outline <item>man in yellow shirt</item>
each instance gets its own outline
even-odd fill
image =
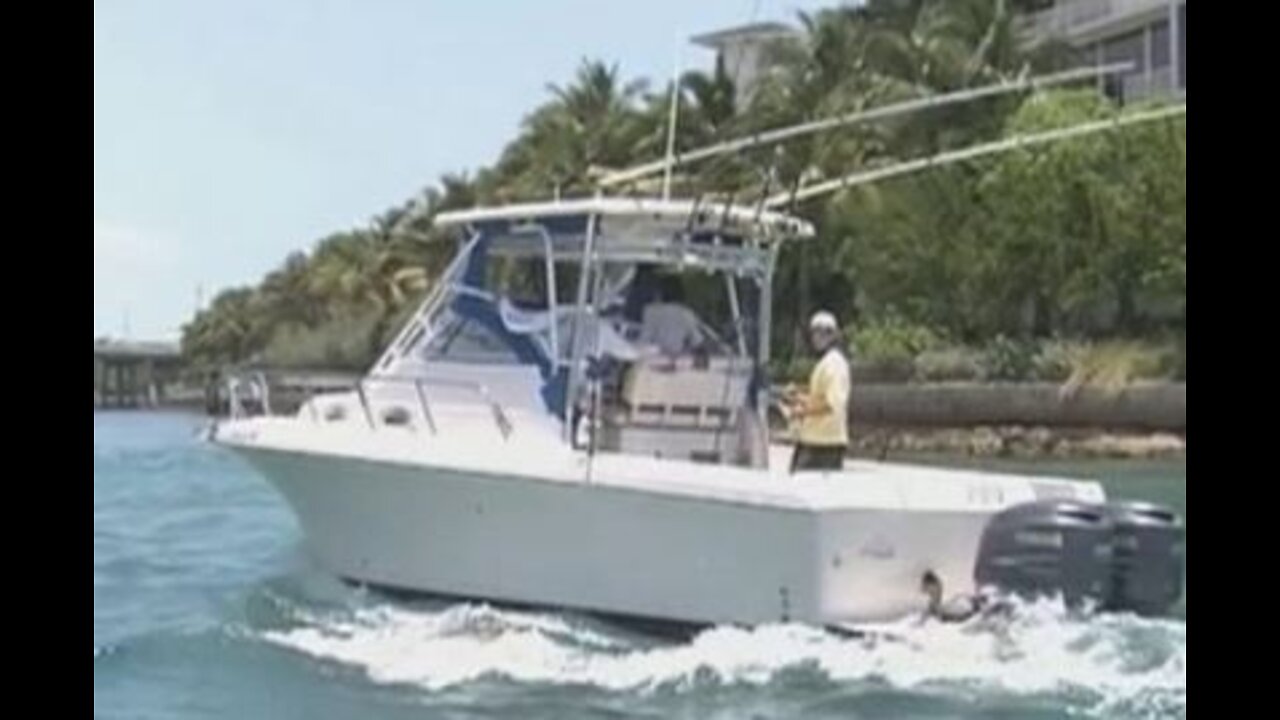
[[[792,473],[807,470],[825,471],[841,469],[849,445],[848,418],[851,384],[849,364],[840,347],[840,332],[838,322],[832,313],[823,311],[815,314],[809,324],[810,343],[820,359],[812,372],[807,390],[790,392],[786,400],[790,418],[796,428],[796,445],[791,467]]]

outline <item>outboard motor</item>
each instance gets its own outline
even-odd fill
[[[1111,564],[1113,529],[1111,518],[1103,507],[1079,502],[1059,500],[1029,503],[1012,507],[994,516],[983,533],[975,573],[975,580],[979,586],[991,585],[1018,595],[1034,597],[1062,595],[1069,604],[1078,604],[1087,600],[1105,604],[1112,596],[1113,573]]]
[[[1029,597],[1061,595],[1070,605],[1092,600],[1104,609],[1154,615],[1166,613],[1181,596],[1185,562],[1185,525],[1177,514],[1166,507],[1140,502],[1119,502],[1103,506],[1071,501],[1043,501],[1014,506],[992,517],[982,536],[975,573],[977,585],[991,585],[1015,594]]]
[[[1185,526],[1180,517],[1169,508],[1142,502],[1124,502],[1107,505],[1106,509],[1114,529],[1112,568],[1112,591],[1107,605],[1109,609],[1128,611],[1146,615],[1159,615],[1168,611],[1178,600],[1182,590],[1185,561]]]

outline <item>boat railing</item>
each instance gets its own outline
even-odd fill
[[[258,414],[273,415],[270,399],[270,385],[264,372],[254,372],[246,375],[230,375],[226,381],[226,388],[228,404],[228,414],[233,419],[244,417],[254,414],[255,409]]]
[[[503,439],[507,439],[514,433],[514,425],[508,412],[494,397],[485,384],[468,380],[381,375],[377,375],[355,381],[352,387],[364,418],[372,431],[388,425],[412,425],[404,421],[396,422],[390,414],[380,422],[376,410],[385,401],[369,391],[380,384],[412,388],[419,415],[432,436],[439,436],[440,429],[431,398],[431,390],[443,388],[461,390],[474,394],[488,409]],[[266,374],[261,371],[245,375],[229,377],[226,384],[229,417],[235,419],[259,415],[273,415],[270,386]],[[314,400],[319,396],[333,393],[309,392],[301,405],[313,423],[319,423],[336,419],[322,416]]]
[[[373,429],[378,425],[373,414],[371,398],[366,386],[382,383],[412,387],[422,419],[433,436],[439,434],[439,427],[429,397],[428,388],[447,388],[463,390],[475,394],[489,410],[498,429],[505,441],[515,431],[509,415],[504,408],[493,396],[486,385],[477,381],[454,379],[377,375],[359,381],[356,385],[356,391],[367,421]]]

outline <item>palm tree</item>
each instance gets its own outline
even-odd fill
[[[631,161],[642,130],[636,103],[645,86],[642,81],[622,82],[617,65],[609,66],[597,61],[584,61],[571,85],[549,87],[553,99],[526,118],[521,136],[506,149],[497,169],[501,184],[510,184],[520,195],[531,196],[551,194],[562,195],[590,190],[592,174],[606,168],[622,166]]]
[[[312,326],[324,319],[324,305],[311,291],[310,285],[311,261],[304,252],[291,253],[281,268],[270,273],[261,282],[258,292],[260,299],[273,323]]]
[[[184,354],[195,361],[196,365],[214,366],[244,361],[261,348],[264,339],[258,331],[262,327],[254,322],[255,315],[253,305],[255,291],[249,288],[240,288],[221,292],[208,308],[200,312],[183,330],[182,346]]]

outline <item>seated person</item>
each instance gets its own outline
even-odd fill
[[[703,338],[700,321],[695,313],[684,304],[683,289],[678,278],[670,276],[662,278],[659,301],[649,304],[644,310],[638,342],[656,347],[663,355],[676,356],[698,350],[702,344]]]

